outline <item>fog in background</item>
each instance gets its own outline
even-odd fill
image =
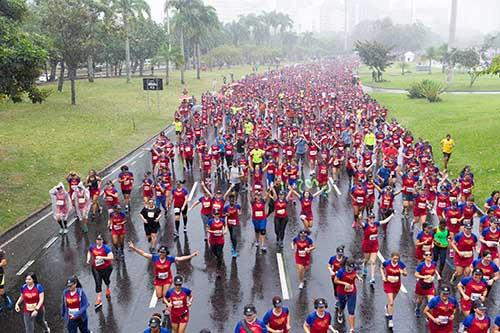
[[[219,18],[223,22],[229,22],[236,19],[242,14],[257,13],[275,10],[289,14],[294,21],[294,30],[298,32],[338,32],[344,30],[344,0],[311,0],[307,1],[299,0],[204,0],[204,2],[216,8]],[[347,0],[348,8],[349,30],[356,24],[365,20],[381,19],[385,17],[390,17],[394,23],[408,24],[420,21],[443,39],[447,40],[451,0]],[[495,31],[500,31],[500,0],[458,0],[457,38],[459,42],[465,43],[473,39],[479,38],[483,35]],[[147,0],[151,6],[153,18],[158,22],[163,21],[164,17],[163,11],[165,0]]]

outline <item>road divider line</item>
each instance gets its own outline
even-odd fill
[[[45,244],[43,248],[46,249],[48,249],[58,238],[59,237],[54,237]]]
[[[331,183],[332,186],[336,192],[339,197],[341,194],[340,190],[339,189],[335,183],[332,177],[329,177],[329,179]]]
[[[156,295],[156,291],[154,289],[153,292],[152,297],[149,304],[149,308],[155,308],[157,303],[158,299]]]
[[[198,184],[197,180],[193,185],[193,186],[190,192],[187,200],[188,200],[189,203],[191,201],[194,194],[196,190]]]
[[[35,261],[36,260],[31,260],[27,262],[16,274],[17,276],[21,276]]]
[[[136,160],[132,162],[131,165],[132,166],[136,164],[137,160]]]
[[[40,218],[35,222],[26,228],[24,229],[16,235],[12,237],[12,238],[0,245],[0,248],[4,249],[6,246],[15,240],[29,230],[37,225],[42,221],[52,214],[52,212],[49,212]]]
[[[383,263],[385,260],[385,259],[382,255],[380,251],[378,251],[377,254],[378,259]],[[404,285],[403,284],[402,282],[401,285],[400,289],[403,293],[407,294],[408,292]]]
[[[77,218],[76,217],[72,219],[67,225],[68,228],[73,224],[76,222]]]
[[[282,292],[282,296],[284,300],[289,300],[290,296],[287,283],[286,280],[286,276],[284,264],[282,254],[278,252],[276,254],[278,266],[279,275],[281,288]]]

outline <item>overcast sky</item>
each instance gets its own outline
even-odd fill
[[[295,21],[313,21],[318,11],[314,9],[319,7],[322,3],[328,2],[336,6],[343,6],[344,0],[204,0],[204,2],[214,5],[222,17],[232,17],[236,14],[244,14],[250,10],[258,13],[263,9],[270,10],[282,8],[295,8]],[[479,32],[486,33],[495,30],[500,31],[500,0],[458,0],[458,31]],[[415,4],[415,17],[440,34],[446,34],[451,0],[413,0]],[[410,17],[412,0],[347,0],[361,3],[360,6],[374,6],[384,16],[390,16],[394,21],[404,23],[406,19],[406,15]],[[153,18],[159,22],[163,19],[163,7],[166,0],[147,0],[151,7]],[[240,5],[242,13],[238,13]]]

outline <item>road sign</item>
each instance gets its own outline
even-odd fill
[[[156,91],[163,90],[163,82],[162,78],[144,78],[143,81],[143,90],[150,91]]]

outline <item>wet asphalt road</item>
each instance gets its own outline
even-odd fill
[[[188,234],[180,236],[178,242],[173,239],[173,215],[169,214],[160,231],[160,243],[168,246],[173,254],[179,256],[199,249],[201,253],[190,262],[179,264],[175,271],[185,276],[185,285],[193,290],[194,300],[187,332],[198,332],[204,327],[216,332],[233,332],[235,324],[241,319],[244,304],[252,302],[257,306],[259,318],[271,307],[271,298],[275,295],[282,295],[275,247],[272,217],[268,222],[268,254],[259,254],[252,245],[254,238],[247,196],[241,198],[243,211],[241,235],[239,243],[239,257],[234,261],[230,254],[230,240],[226,236],[225,264],[221,272],[217,271],[215,261],[203,240],[203,234],[198,207],[189,213]],[[94,285],[90,269],[85,263],[87,249],[98,233],[104,233],[110,242],[105,216],[89,223],[89,235],[83,235],[75,222],[65,237],[57,236],[57,226],[50,215],[36,226],[4,247],[10,262],[7,271],[7,289],[14,299],[18,297],[24,274],[16,275],[26,263],[35,260],[26,270],[36,272],[45,290],[47,319],[53,332],[64,332],[64,326],[59,316],[61,293],[67,277],[72,274],[78,274],[92,305],[95,300]],[[338,196],[332,191],[328,198],[317,199],[314,205],[315,223],[311,235],[316,245],[310,272],[307,276],[306,288],[299,292],[292,250],[285,246],[284,259],[288,287],[291,297],[283,303],[289,307],[292,318],[292,332],[301,332],[304,319],[313,309],[312,300],[317,297],[325,297],[333,310],[334,300],[331,279],[325,266],[338,245],[345,244],[347,256],[361,258],[361,235],[351,229],[352,215],[349,201],[346,194],[348,189],[347,178],[342,177],[339,187],[342,194]],[[162,311],[161,304],[148,308],[153,295],[152,268],[149,261],[126,248],[124,261],[115,261],[112,276],[112,300],[105,301],[101,311],[97,312],[89,308],[89,328],[95,332],[143,332],[151,313]],[[388,226],[388,237],[381,240],[381,253],[386,259],[391,251],[400,251],[411,275],[403,280],[409,294],[400,293],[395,302],[394,332],[426,332],[425,320],[415,318],[413,310],[414,272],[416,265],[413,239],[404,230],[399,212]],[[356,332],[387,332],[384,311],[385,298],[379,273],[374,291],[367,282],[358,284],[358,303],[356,313]],[[138,213],[142,207],[142,194],[137,187],[132,193],[131,217],[127,225],[128,232],[126,240],[132,240],[139,247],[147,250],[148,245]],[[132,155],[129,165],[135,176],[137,186],[144,172],[150,169],[150,154],[139,152]],[[21,314],[4,312],[0,316],[0,332],[23,332],[23,327]],[[289,242],[302,226],[298,218],[299,208],[290,205],[290,220],[284,241]],[[498,285],[489,298],[490,315],[499,311]],[[190,190],[199,177],[196,167],[193,176],[186,174],[186,187]],[[193,201],[202,194],[198,185]],[[116,179],[116,170],[109,179]]]

